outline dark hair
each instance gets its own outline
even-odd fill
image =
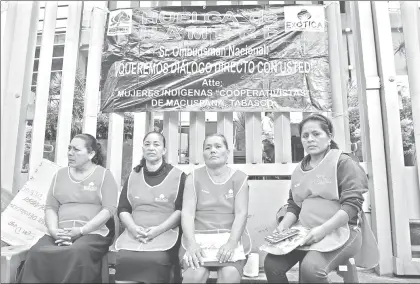
[[[159,132],[155,131],[152,131],[148,132],[144,137],[143,142],[144,144],[144,142],[147,138],[148,136],[152,134],[156,134],[160,136],[162,138],[163,142],[163,146],[166,147],[166,140],[164,136],[164,135]]]
[[[96,138],[91,135],[87,133],[81,133],[83,134],[78,134],[73,138],[79,138],[85,141],[85,146],[88,151],[88,152],[95,151],[95,155],[94,156],[91,160],[94,164],[98,165],[103,166],[104,159],[102,154],[101,151],[101,144],[99,143],[98,142]]]
[[[299,124],[299,134],[301,137],[302,129],[303,127],[306,122],[311,121],[315,121],[319,122],[321,128],[329,135],[333,136],[333,126],[331,120],[321,114],[311,114],[311,115],[302,120]],[[338,145],[335,141],[331,139],[330,148],[333,149],[339,149]]]
[[[149,131],[151,132],[146,133],[145,137],[144,135],[143,144],[147,137],[152,134],[156,134],[160,136],[161,137],[163,142],[163,146],[166,147],[166,139],[163,134],[159,133],[161,132],[153,131]],[[139,173],[142,167],[143,167],[146,165],[146,161],[144,157],[139,161],[141,162],[132,169],[137,173]],[[162,156],[163,162],[165,162],[165,158],[163,157]]]
[[[265,115],[266,116],[271,113],[273,112],[266,112],[264,113]]]
[[[203,148],[204,150],[206,140],[211,137],[218,137],[222,138],[223,142],[224,146],[225,144],[226,149],[229,149],[228,145],[227,140],[223,134],[214,133],[212,134],[211,134],[207,136],[206,137],[203,142]]]

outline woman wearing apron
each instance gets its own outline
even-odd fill
[[[22,283],[86,283],[101,282],[101,268],[102,258],[108,251],[114,235],[114,221],[112,217],[115,213],[118,199],[118,189],[115,181],[110,171],[101,166],[103,160],[100,151],[100,145],[93,136],[86,134],[79,134],[74,137],[69,145],[68,156],[68,166],[59,170],[54,177],[47,197],[45,213],[46,225],[50,234],[44,236],[29,250],[27,258],[23,267],[17,278],[17,282]]]
[[[329,283],[328,273],[361,251],[362,241],[362,233],[359,223],[363,220],[363,244],[377,244],[368,239],[373,237],[369,226],[363,216],[362,205],[364,200],[363,195],[368,189],[368,181],[365,173],[358,163],[349,156],[339,151],[336,143],[332,140],[333,128],[331,121],[323,115],[315,114],[303,120],[299,126],[300,137],[305,150],[308,154],[296,168],[292,175],[291,189],[288,204],[287,212],[276,230],[280,232],[290,227],[296,223],[305,227],[311,229],[306,237],[304,246],[300,247],[285,255],[276,255],[268,254],[264,265],[267,278],[269,283],[289,283],[285,273],[301,260],[301,283]],[[377,247],[370,247],[374,250],[365,249],[372,256],[377,256]],[[374,267],[378,259],[365,257],[365,260],[369,259]]]
[[[115,246],[118,251],[115,280],[120,281],[130,281],[146,283],[168,283],[170,279],[170,273],[173,266],[178,264],[177,254],[179,249],[179,229],[182,205],[182,198],[186,175],[180,170],[165,162],[163,156],[166,152],[165,137],[158,132],[148,132],[143,141],[143,153],[144,157],[139,165],[133,169],[121,193],[118,208],[119,215],[125,230],[117,240]],[[174,272],[179,274],[179,268]]]
[[[183,283],[206,283],[211,268],[217,270],[218,276],[218,283],[240,283],[246,256],[251,250],[251,243],[249,235],[246,229],[246,224],[248,212],[248,200],[249,196],[247,180],[247,175],[241,171],[232,169],[226,165],[229,153],[227,142],[223,135],[214,134],[207,137],[204,142],[204,150],[203,154],[206,166],[193,171],[187,178],[182,213],[182,222],[183,234],[179,256],[183,267]],[[222,234],[228,237],[217,251],[216,261],[206,261],[203,249],[197,242],[198,235],[208,234],[213,238],[219,238]],[[233,261],[234,252],[243,246],[243,259]]]

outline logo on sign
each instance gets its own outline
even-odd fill
[[[284,6],[285,16],[285,32],[294,31],[320,32],[325,32],[325,12],[323,6]]]
[[[132,9],[125,9],[121,10],[111,11],[110,14],[109,18],[107,35],[109,36],[122,35],[126,35],[131,33],[132,25]]]

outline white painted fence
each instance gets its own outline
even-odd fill
[[[387,2],[374,2],[346,3],[346,13],[340,15],[338,0],[323,2],[326,8],[333,107],[333,113],[342,115],[331,115],[336,131],[336,140],[346,151],[350,150],[348,127],[346,82],[349,76],[357,78],[364,146],[366,161],[364,166],[369,176],[370,196],[372,211],[372,224],[377,236],[381,254],[379,273],[420,274],[420,263],[412,262],[409,234],[409,219],[420,219],[419,168],[404,168],[399,120],[398,96],[396,91],[392,44]],[[25,140],[25,121],[32,74],[39,9],[39,2],[8,2],[7,20],[2,20],[1,135],[1,187],[15,191],[20,172]],[[98,1],[91,13],[83,131],[96,135],[96,130],[102,46],[107,8],[198,5],[291,4],[317,4],[317,1],[215,1],[111,1]],[[292,160],[290,113],[276,113],[274,118],[275,164],[262,164],[261,129],[261,113],[246,113],[246,164],[233,165],[252,175],[290,175],[295,165]],[[67,148],[70,138],[75,77],[80,44],[83,1],[69,1],[62,79],[55,162],[63,166],[67,165]],[[57,1],[47,1],[44,11],[42,39],[40,52],[30,159],[30,173],[42,162],[54,36],[57,20]],[[420,84],[419,11],[418,2],[401,2],[401,10],[403,14],[408,68],[418,160],[420,160]],[[180,115],[176,112],[163,112],[164,134],[168,142],[167,161],[178,166],[188,172],[194,167],[203,163],[202,150],[206,124],[204,112],[190,112],[189,153],[189,165],[178,165],[179,133]],[[123,114],[110,113],[107,153],[107,164],[120,186],[121,180],[124,119]],[[142,140],[151,125],[152,114],[136,113],[134,119],[132,161],[140,161]],[[232,148],[234,138],[233,113],[217,113],[217,131],[225,135]],[[234,163],[232,150],[228,163]],[[289,188],[278,188],[285,191]]]

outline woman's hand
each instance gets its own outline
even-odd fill
[[[219,263],[224,263],[229,261],[233,255],[234,250],[238,245],[238,243],[230,240],[227,243],[220,247],[220,248],[217,254],[217,258],[219,259]]]
[[[274,233],[280,233],[285,230],[289,228],[290,227],[284,226],[286,225],[282,222],[279,223],[279,224],[273,232]]]
[[[205,256],[204,252],[198,244],[194,242],[194,243],[189,246],[184,256],[185,261],[187,265],[193,269],[199,268],[201,263],[202,266],[204,263],[203,259]]]
[[[52,236],[55,240],[55,243],[60,246],[63,245],[72,245],[71,238],[68,234],[64,229],[60,229],[56,228],[58,229],[51,229],[50,232],[51,238]]]
[[[147,236],[145,228],[144,228],[141,226],[135,226],[133,227],[128,229],[129,233],[137,240],[140,242],[145,243],[147,242]]]
[[[314,243],[316,243],[322,240],[326,235],[326,233],[323,227],[322,226],[318,226],[311,229],[305,239],[304,245],[310,245]]]
[[[59,246],[68,246],[72,245],[72,241],[71,240],[67,240],[59,239],[54,242]]]
[[[62,229],[56,228],[58,229],[53,229],[49,230],[51,237],[52,237],[56,240],[62,239],[66,240],[70,240],[70,238],[64,229]]]
[[[154,226],[146,229],[146,237],[147,241],[151,241],[152,240],[161,234],[162,234],[162,232],[159,227],[155,226]]]
[[[64,231],[65,229],[67,235],[70,236],[71,240],[73,241],[81,237],[82,236],[81,231],[81,227],[74,227],[70,228],[64,228]]]

